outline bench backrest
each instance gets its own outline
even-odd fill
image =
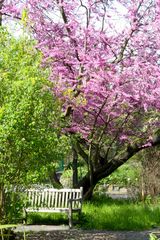
[[[28,189],[27,192],[28,207],[31,208],[35,209],[38,208],[68,208],[69,206],[69,200],[72,199],[82,199],[83,193],[83,188],[77,189],[57,189],[50,188],[46,189]],[[82,202],[80,201],[73,201],[72,204],[72,209],[81,209],[81,206]]]

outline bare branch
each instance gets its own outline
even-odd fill
[[[71,44],[72,42],[75,48],[75,54],[78,61],[81,62],[81,60],[80,60],[77,48],[77,44],[76,40],[71,37],[71,31],[69,27],[67,25],[66,27],[66,29],[71,40]],[[66,25],[69,23],[68,22],[68,20],[63,6],[59,6],[61,15],[63,20]],[[57,0],[57,4],[59,5],[59,1]]]
[[[87,6],[83,4],[82,0],[80,0],[81,5],[80,6],[84,8],[85,8],[86,12],[86,26],[88,29],[90,18],[90,11],[87,7]]]
[[[109,158],[108,157],[109,152],[112,147],[113,143],[115,142],[119,135],[120,131],[121,131],[123,126],[124,126],[127,121],[127,120],[130,115],[130,113],[128,113],[124,119],[124,120],[121,124],[117,130],[117,131],[114,137],[109,145],[107,149],[107,151],[105,155],[105,159]]]
[[[116,59],[111,63],[119,63],[123,60],[124,54],[126,50],[126,49],[128,46],[130,40],[135,32],[139,30],[135,29],[137,28],[133,29],[132,30],[129,36],[129,37],[124,40],[124,44],[122,46],[118,57],[116,57]],[[147,11],[151,6],[152,5],[150,1],[150,3],[146,8],[141,17],[140,16],[138,20],[135,20],[138,26],[140,27],[142,24],[141,25],[141,20],[143,19],[145,14]],[[135,16],[136,15],[137,15],[142,6],[143,1],[141,1],[138,6],[137,9]]]

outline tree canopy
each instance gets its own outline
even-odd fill
[[[25,19],[38,42],[37,46],[43,54],[43,63],[50,67],[52,71],[50,78],[54,85],[53,91],[59,98],[63,105],[64,116],[69,118],[69,123],[65,128],[66,133],[74,134],[78,133],[79,137],[74,147],[77,153],[81,155],[88,166],[88,173],[78,184],[84,186],[84,191],[86,194],[91,192],[98,181],[111,173],[136,153],[142,149],[159,143],[159,137],[152,137],[159,127],[159,114],[160,104],[158,100],[160,93],[160,72],[159,68],[160,40],[160,2],[157,0],[130,0],[109,1],[103,0],[98,1],[92,0],[57,0],[53,1],[29,0],[25,3],[22,1],[11,0],[4,2],[3,12],[14,16],[15,17]]]

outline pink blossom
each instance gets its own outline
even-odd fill
[[[86,1],[72,0],[55,1],[51,0],[28,0],[24,5],[22,1],[7,0],[3,12],[18,15],[23,8],[27,9],[29,19],[28,24],[32,26],[34,35],[38,42],[37,47],[42,51],[44,58],[42,63],[50,67],[52,71],[50,78],[55,86],[53,90],[63,103],[63,110],[66,111],[69,105],[73,108],[70,117],[70,125],[66,130],[70,132],[79,133],[86,139],[93,135],[95,139],[103,132],[107,139],[119,139],[123,141],[134,142],[135,139],[147,138],[156,128],[159,123],[159,116],[154,117],[160,110],[160,78],[159,57],[158,52],[160,48],[160,2],[157,0],[151,2],[147,0],[131,0],[133,1],[122,0],[116,1],[126,9],[127,12],[119,14],[116,24],[120,24],[120,17],[126,20],[126,27],[120,31],[117,32],[114,27],[115,20],[112,13],[113,12],[117,13],[116,7],[105,5],[104,1],[85,0]]]

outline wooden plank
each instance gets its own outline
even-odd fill
[[[36,189],[34,197],[34,206],[36,209],[37,205],[37,195],[38,191]]]
[[[64,207],[67,208],[68,206],[68,199],[69,193],[67,192],[65,192],[65,202]]]
[[[57,208],[61,208],[61,202],[62,192],[60,191],[58,191],[58,192],[57,196],[58,194],[57,200],[58,198],[57,204]]]
[[[79,202],[80,201],[75,201],[74,208],[78,208]],[[77,191],[75,194],[75,199],[78,199],[79,193]]]
[[[73,191],[72,195],[72,199],[77,199],[75,198],[76,196],[76,191]],[[74,202],[76,201],[72,202],[72,208],[75,208],[76,202]]]
[[[37,206],[40,207],[41,205],[41,197],[42,195],[40,190],[38,193],[38,199]]]
[[[43,207],[44,200],[44,196],[45,192],[43,190],[42,192],[42,196],[41,207]]]
[[[48,192],[45,188],[44,202],[44,207],[47,207],[48,203]]]
[[[56,190],[55,195],[55,209],[57,207],[58,197],[58,192]]]
[[[51,207],[54,207],[55,205],[55,192],[52,191],[51,194],[52,192],[52,198]]]
[[[47,189],[41,190],[31,189],[27,191],[27,194],[29,201],[30,208],[38,208],[36,207],[43,208],[69,208],[68,201],[70,199],[77,199],[81,198],[83,193],[82,189]],[[77,208],[81,209],[81,205],[82,205],[80,201],[73,201],[72,205],[74,210],[74,208],[78,209]]]
[[[72,195],[72,194],[71,190],[69,193],[68,191],[68,200],[71,199]],[[69,200],[67,206],[69,209]]]
[[[51,208],[51,200],[52,194],[51,196],[52,192],[50,191],[48,191],[48,208]]]
[[[66,192],[63,192],[62,195],[62,200],[61,207],[64,208],[65,206],[65,200]]]
[[[33,191],[31,191],[31,200],[32,204],[31,202],[32,207],[34,207],[34,198],[35,192]]]

